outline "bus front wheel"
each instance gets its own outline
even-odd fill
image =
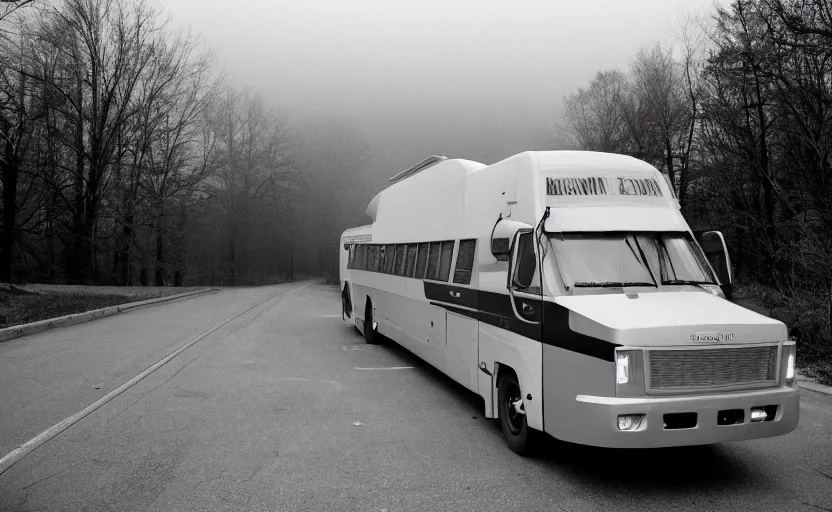
[[[502,376],[498,384],[498,398],[499,408],[498,412],[504,438],[510,449],[516,453],[524,455],[528,454],[533,450],[536,432],[529,428],[527,424],[525,407],[521,389],[517,377],[512,373],[508,373]]]
[[[377,344],[377,334],[374,327],[372,302],[369,299],[366,304],[365,310],[363,332],[366,344]]]

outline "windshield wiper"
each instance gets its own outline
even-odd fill
[[[656,285],[653,283],[641,282],[575,282],[574,285],[576,287],[620,287],[643,286],[648,286],[653,287]]]
[[[709,281],[686,280],[678,279],[673,279],[671,280],[663,280],[662,283],[664,285],[715,285],[716,283]]]
[[[647,263],[646,257],[637,239],[634,237],[635,244],[638,248],[641,258],[635,257],[637,259],[644,269],[646,269],[652,281],[651,285],[658,288],[658,284],[656,284],[656,279],[650,267]],[[629,248],[633,250],[630,244],[629,238],[625,239]]]

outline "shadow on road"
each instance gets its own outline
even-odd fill
[[[588,447],[560,441],[547,436],[536,458],[550,467],[559,471],[566,471],[585,480],[587,484],[608,485],[612,480],[634,490],[668,486],[680,490],[687,488],[697,491],[709,486],[732,487],[753,481],[758,486],[762,476],[752,474],[742,461],[718,445],[652,449],[616,449]]]
[[[628,493],[654,493],[658,489],[666,489],[676,494],[687,491],[697,493],[711,489],[726,490],[765,486],[766,475],[755,470],[755,466],[735,452],[722,445],[714,445],[653,449],[614,449],[590,447],[560,441],[548,436],[544,436],[538,453],[529,460],[542,465],[556,477],[582,480],[581,484],[603,493],[626,488]],[[483,403],[481,398],[393,341],[382,337],[385,349],[399,357],[403,364],[413,366],[426,373],[462,404],[467,405],[465,413],[482,419]],[[486,428],[496,436],[501,436],[499,423],[493,420]]]

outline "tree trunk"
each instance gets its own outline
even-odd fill
[[[164,241],[160,226],[157,226],[156,241],[156,266],[155,281],[157,286],[165,286],[165,277],[166,271],[164,261]]]
[[[670,139],[666,137],[665,144],[665,155],[666,163],[670,185],[674,194],[676,194],[676,179],[674,171],[673,158],[671,143]]]
[[[0,281],[11,282],[12,278],[12,271],[14,240],[14,232],[17,214],[17,194],[19,171],[19,166],[15,150],[10,141],[6,141],[3,158],[0,158],[0,168],[2,168],[3,202],[2,229],[0,229]]]
[[[84,132],[82,80],[79,76],[77,87],[78,116],[75,129],[75,150],[76,155],[74,183],[74,210],[72,214],[72,223],[70,247],[68,257],[68,268],[70,279],[73,283],[80,283],[84,281],[84,262],[85,242],[83,238],[85,218],[84,184],[85,174],[84,147]]]
[[[131,247],[132,231],[132,226],[134,221],[133,214],[128,215],[122,228],[122,244],[121,251],[116,253],[119,254],[120,267],[118,270],[120,278],[120,283],[124,286],[132,286],[131,258],[130,251]]]
[[[773,190],[773,181],[769,172],[769,158],[767,144],[767,134],[766,117],[762,102],[759,79],[755,77],[757,97],[757,111],[760,125],[759,160],[759,170],[763,194],[764,231],[770,247],[770,252],[766,256],[765,274],[769,279],[776,279],[774,262],[779,249],[777,244],[774,220],[775,208]]]

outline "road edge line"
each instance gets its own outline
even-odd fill
[[[286,293],[303,287],[295,287],[290,289],[270,296],[257,302],[244,310],[222,321],[179,347],[162,359],[114,390],[108,393],[82,410],[54,425],[28,441],[0,459],[0,476],[15,464],[41,446],[127,390],[169,362],[185,350],[229,323],[266,302]]]
[[[813,391],[817,393],[828,395],[832,395],[832,387],[813,382],[807,381],[798,381],[798,387],[801,389],[805,389]]]
[[[55,328],[69,326],[92,321],[148,306],[179,299],[217,292],[220,288],[206,288],[179,294],[133,302],[77,313],[4,328],[0,329],[0,343]]]

